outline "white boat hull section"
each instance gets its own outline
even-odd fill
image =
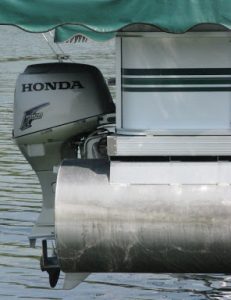
[[[118,96],[117,103],[117,128],[123,130],[153,130],[158,131],[195,130],[199,135],[203,131],[217,130],[230,131],[230,92],[231,88],[230,75],[231,62],[230,57],[231,46],[230,41],[230,33],[218,32],[193,32],[176,35],[157,32],[148,33],[135,32],[131,33],[121,33],[117,39],[117,60],[118,64],[117,75]]]
[[[179,163],[163,164],[163,171],[166,166],[166,175],[161,171],[161,163],[133,163],[133,167],[130,163],[112,163],[97,161],[66,161],[60,169],[58,175],[55,204],[55,224],[57,252],[61,268],[65,273],[86,272],[220,272],[230,272],[231,260],[231,182],[225,164],[213,163],[205,163],[203,172],[203,165],[195,164],[201,174],[197,177],[193,174],[196,170],[191,162],[188,169]],[[175,172],[177,180],[175,185],[171,185],[171,168]],[[227,162],[227,168],[231,167]],[[190,185],[190,175],[192,180]],[[157,180],[159,174],[160,180]]]
[[[108,152],[109,156],[180,156],[226,156],[231,156],[231,136],[161,136],[120,136],[108,136]]]
[[[110,173],[110,184],[118,184],[141,185],[139,184],[148,185],[152,184],[155,185],[229,185],[231,182],[231,162],[154,162],[156,163],[148,162],[111,162]]]

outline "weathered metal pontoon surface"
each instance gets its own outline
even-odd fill
[[[113,37],[117,31],[131,24],[146,24],[153,25],[164,31],[176,33],[182,33],[199,24],[219,24],[230,29],[231,27],[231,2],[227,0],[160,0],[134,0],[130,1],[124,0],[83,0],[58,0],[54,1],[46,0],[36,0],[32,1],[22,0],[1,0],[0,5],[0,24],[11,25],[15,25],[27,31],[34,32],[44,32],[58,27],[56,34],[57,41],[64,41],[79,32],[88,35],[92,38],[100,40],[104,40]],[[168,15],[171,11],[171,16]]]
[[[107,161],[72,161],[64,163],[59,172],[57,184],[55,210],[56,236],[58,255],[62,271],[67,272],[204,272],[230,272],[231,264],[231,185],[220,182],[216,184],[178,184],[174,185],[166,184],[128,184],[130,175],[120,183],[118,165],[116,173],[110,174],[110,168],[114,168]],[[110,175],[114,176],[110,184]],[[131,169],[133,180],[135,175]],[[174,166],[175,171],[178,166]]]

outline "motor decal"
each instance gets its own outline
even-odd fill
[[[20,129],[21,130],[23,131],[31,127],[32,127],[32,122],[35,120],[42,119],[43,115],[43,112],[37,112],[41,109],[51,104],[48,102],[46,103],[44,103],[30,109],[24,112],[24,114]]]

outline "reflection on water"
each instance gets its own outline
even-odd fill
[[[18,73],[22,72],[28,64],[53,61],[54,55],[40,34],[28,34],[14,28],[5,27],[0,33],[1,40],[0,49],[0,137],[0,221],[1,228],[0,267],[0,299],[96,299],[140,299],[144,300],[151,299],[231,299],[231,277],[220,275],[181,275],[123,274],[92,274],[76,290],[62,291],[62,277],[58,284],[58,287],[54,290],[49,289],[47,275],[39,270],[39,263],[41,250],[39,244],[36,249],[29,249],[27,237],[40,210],[41,196],[37,178],[18,150],[11,139],[14,87]],[[73,61],[96,65],[101,69],[106,77],[114,76],[114,62],[113,41],[106,44],[98,44],[90,42],[76,45],[63,44],[63,48],[71,57]]]

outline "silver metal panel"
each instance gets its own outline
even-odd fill
[[[230,47],[229,42],[230,36],[230,32],[223,33],[221,32],[203,32],[186,33],[177,35],[165,33],[150,33],[122,33],[122,67],[125,68],[203,68],[225,68],[230,67]]]
[[[116,183],[110,184],[110,166],[108,162],[90,160],[92,161],[74,161],[64,164],[59,170],[56,193],[55,216],[57,251],[61,269],[65,272],[201,272],[231,272],[231,187],[214,185],[184,185],[178,186],[143,184],[126,184]]]
[[[158,162],[111,162],[110,169],[110,183],[113,184],[158,184],[167,184],[171,185],[176,184],[203,184],[231,184],[231,163],[229,162],[165,162],[156,163]]]
[[[190,130],[186,129],[180,130],[156,130],[158,129],[152,130],[133,130],[121,129],[117,129],[116,131],[117,135],[134,136],[214,136],[227,135],[231,135],[231,131],[230,129],[226,130],[216,130],[218,129],[212,130]]]
[[[108,136],[108,155],[111,156],[175,156],[193,155],[204,156],[202,155],[210,156],[208,155],[214,156],[231,155],[231,136]]]
[[[129,32],[120,34],[117,38],[117,58],[119,62],[117,70],[117,79],[120,84],[117,97],[117,128],[127,130],[167,130],[171,131],[188,129],[193,130],[230,130],[230,76],[227,72],[230,67],[230,33],[218,32],[192,32],[178,35],[156,32]],[[197,70],[197,73],[191,72],[190,69]],[[169,74],[166,70],[173,70]],[[159,69],[159,73],[155,72]]]

